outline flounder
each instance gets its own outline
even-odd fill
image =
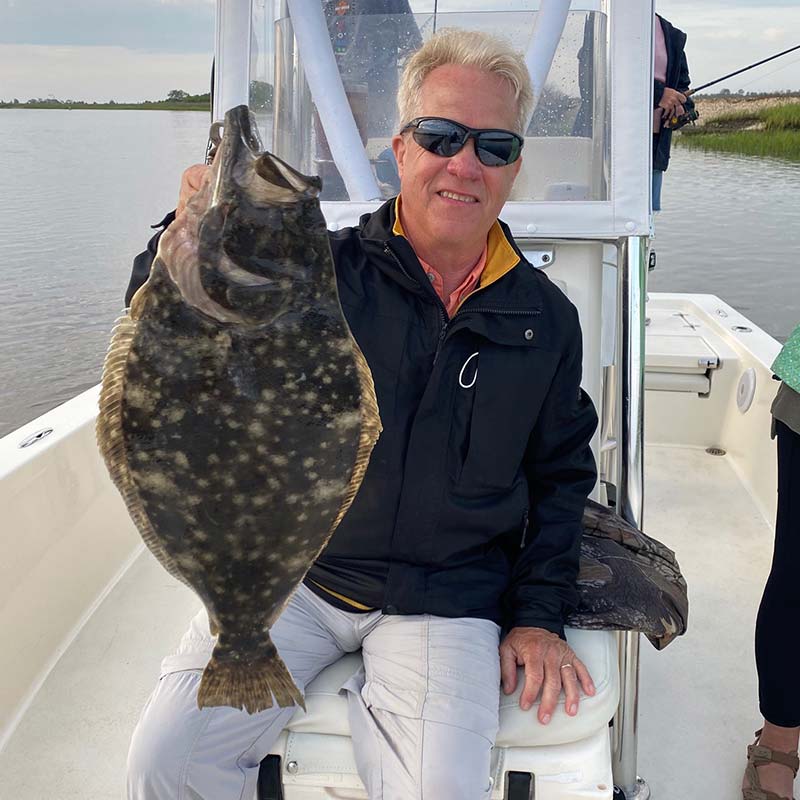
[[[98,443],[110,473],[145,543],[164,567],[199,595],[218,640],[199,687],[198,706],[227,705],[253,713],[271,707],[305,703],[269,637],[269,630],[350,505],[360,485],[381,426],[371,372],[346,323],[338,299],[332,256],[318,199],[320,179],[304,176],[262,149],[253,118],[245,105],[226,114],[223,137],[207,181],[161,238],[149,279],[133,298],[129,314],[118,321],[105,363],[97,428]]]
[[[565,622],[570,627],[597,630],[634,630],[643,633],[659,651],[674,639],[686,631],[688,622],[688,603],[687,586],[673,551],[628,523],[611,509],[589,500],[584,510],[579,573],[577,581],[579,604]]]

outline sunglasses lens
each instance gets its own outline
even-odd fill
[[[452,157],[461,150],[470,134],[469,129],[449,120],[431,118],[420,120],[413,131],[413,138],[422,148],[436,155],[444,157]],[[472,131],[476,141],[476,153],[479,160],[486,166],[505,166],[517,160],[521,152],[522,142],[520,138],[506,131],[498,130]]]
[[[426,150],[439,156],[450,157],[454,155],[460,150],[464,143],[466,131],[456,124],[443,120],[423,120],[413,133],[413,137],[418,144]]]
[[[485,166],[500,166],[507,165],[516,161],[520,154],[521,149],[519,139],[507,133],[499,131],[492,131],[479,133],[476,138],[476,151],[479,159]]]

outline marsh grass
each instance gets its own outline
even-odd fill
[[[727,152],[745,155],[780,158],[800,162],[800,130],[755,131],[754,129],[730,133],[711,133],[681,137],[680,144],[689,148]]]
[[[766,130],[789,130],[800,131],[800,103],[795,103],[764,110],[761,114]]]
[[[777,158],[800,162],[800,103],[791,103],[785,105],[766,109],[756,112],[732,112],[714,117],[701,126],[684,128],[676,138],[676,143],[689,148]]]

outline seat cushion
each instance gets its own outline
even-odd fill
[[[500,728],[496,744],[501,747],[554,745],[581,740],[607,725],[617,708],[619,691],[616,636],[611,632],[583,631],[567,629],[567,639],[579,658],[586,664],[595,683],[597,691],[594,697],[582,697],[577,717],[569,717],[563,710],[563,698],[550,723],[546,727],[537,721],[538,700],[528,712],[521,711],[518,704],[524,680],[521,668],[517,688],[513,695],[500,695]],[[340,688],[362,667],[360,652],[347,655],[323,671],[306,689],[306,712],[298,709],[288,726],[288,730],[298,733],[317,733],[350,737],[347,701]]]

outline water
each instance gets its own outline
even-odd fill
[[[784,341],[800,320],[800,164],[770,159],[708,153],[673,147],[670,165],[664,177],[661,213],[657,216],[655,246],[658,264],[649,284],[651,290],[716,294],[777,339]]]
[[[121,313],[133,255],[142,250],[150,234],[149,226],[174,207],[182,168],[203,158],[209,117],[200,112],[0,110],[2,197],[0,220],[0,437],[98,382],[113,320]],[[800,270],[796,267],[800,245],[800,165],[676,150],[664,184],[663,211],[657,221],[658,268],[649,285],[654,290],[716,293],[777,338],[784,339],[800,319]]]
[[[182,168],[203,159],[208,128],[208,115],[201,112],[0,110],[0,169],[2,192],[0,211],[0,422],[1,436],[98,382],[111,328],[122,310],[133,256],[144,248],[152,225],[175,206]]]

